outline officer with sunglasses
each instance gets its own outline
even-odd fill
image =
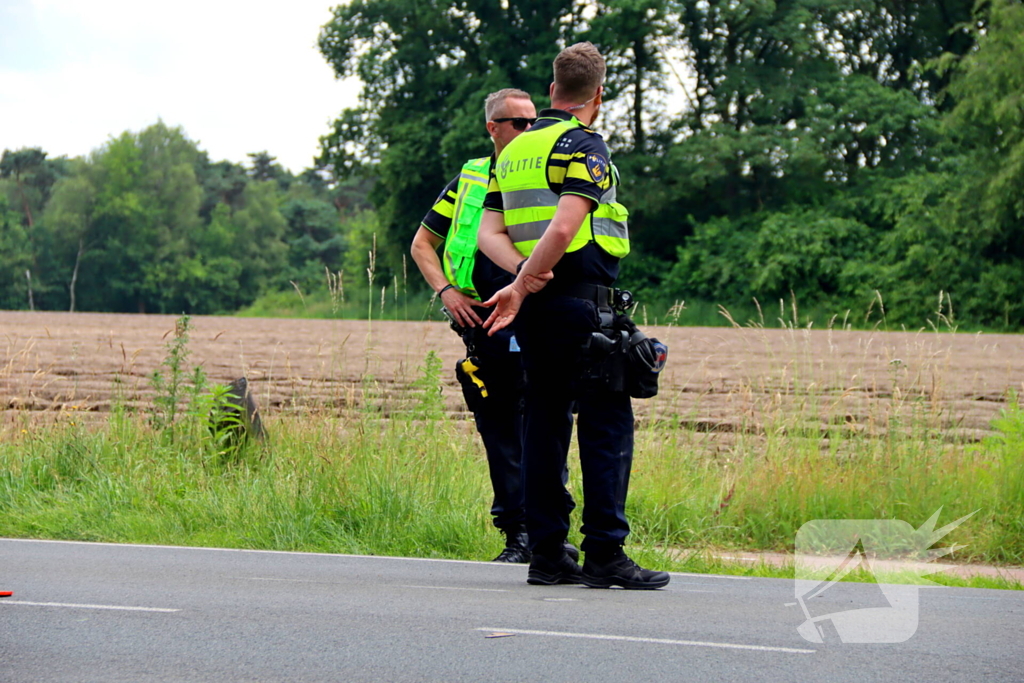
[[[456,367],[465,398],[472,412],[486,451],[494,497],[491,512],[494,524],[505,537],[505,547],[494,562],[528,563],[531,557],[526,533],[522,476],[522,397],[524,377],[518,346],[511,330],[490,337],[481,326],[488,312],[479,303],[512,282],[519,258],[494,261],[478,251],[477,236],[492,163],[508,144],[536,121],[536,110],[527,92],[515,89],[504,89],[488,95],[485,102],[486,128],[494,144],[494,155],[467,161],[459,174],[443,190],[421,224],[413,240],[410,253],[429,285],[437,292],[453,325],[467,346],[467,357]],[[575,505],[567,492],[564,503],[570,511]],[[566,551],[578,558],[578,550],[566,543]],[[443,243],[444,248],[440,259],[436,251]]]
[[[519,132],[523,132],[536,122],[536,117],[532,117],[528,118],[524,117],[500,117],[492,120],[492,122],[496,124],[508,122],[514,130]]]

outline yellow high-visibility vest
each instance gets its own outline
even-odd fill
[[[554,146],[564,133],[582,125],[575,117],[539,129],[532,129],[520,135],[505,148],[495,164],[495,177],[502,195],[505,225],[509,236],[520,253],[526,257],[530,255],[549,225],[556,212],[559,196],[549,188],[548,158],[560,158]],[[609,187],[603,194],[596,208],[589,213],[567,249],[567,254],[593,242],[610,255],[621,259],[630,252],[627,222],[628,210],[616,201],[617,171],[609,166]]]
[[[478,247],[477,237],[489,180],[491,157],[469,160],[463,167],[458,181],[451,225],[445,243],[442,259],[444,273],[449,282],[466,295],[480,300],[472,279]]]

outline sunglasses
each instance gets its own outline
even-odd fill
[[[530,126],[531,126],[536,122],[536,118],[512,117],[504,117],[491,120],[496,123],[510,122],[514,129],[521,132],[526,130]]]

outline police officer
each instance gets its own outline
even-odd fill
[[[625,208],[616,201],[617,176],[602,138],[589,127],[596,120],[602,102],[605,62],[591,43],[578,43],[563,50],[554,61],[554,83],[550,86],[551,108],[542,111],[534,127],[506,146],[494,165],[479,238],[481,250],[497,262],[519,259],[517,278],[484,303],[495,307],[484,326],[497,335],[514,320],[527,377],[524,458],[527,526],[532,554],[527,582],[534,584],[582,583],[593,588],[617,585],[629,589],[656,589],[669,583],[669,574],[640,568],[621,550],[630,529],[624,511],[633,452],[633,415],[628,393],[581,382],[580,370],[586,363],[585,344],[615,317],[611,307],[620,260],[629,250]],[[577,431],[584,491],[583,544],[586,560],[582,568],[561,547],[569,528],[569,514],[558,502],[565,493],[559,473],[565,465],[571,438],[574,400],[578,408]]]
[[[522,400],[523,372],[518,345],[510,328],[489,337],[480,326],[488,310],[480,306],[481,297],[488,298],[513,280],[512,272],[521,259],[517,254],[495,261],[478,252],[477,237],[492,161],[515,138],[536,120],[536,110],[526,91],[505,88],[489,95],[485,102],[486,127],[494,145],[494,155],[468,161],[442,192],[423,220],[413,240],[410,253],[427,282],[438,294],[467,345],[467,360],[460,361],[459,376],[466,401],[473,414],[486,451],[494,497],[491,512],[495,526],[505,535],[505,547],[494,561],[520,563],[531,560],[526,531],[522,481]],[[566,491],[562,504],[575,506]],[[571,544],[566,550],[578,558],[578,552]],[[435,250],[443,243],[444,249],[440,260]]]

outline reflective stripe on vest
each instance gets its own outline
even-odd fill
[[[472,280],[477,250],[477,236],[488,186],[491,158],[487,157],[468,161],[462,168],[456,190],[456,197],[450,229],[445,241],[442,263],[445,275],[449,282],[466,295],[479,299]]]
[[[528,257],[546,230],[555,214],[559,198],[550,188],[547,172],[547,163],[557,142],[564,133],[582,125],[576,118],[541,128],[530,130],[516,138],[503,152],[496,165],[496,178],[502,194],[505,223],[509,236],[519,252]],[[627,225],[628,211],[616,201],[617,171],[611,166],[612,186],[604,192],[595,210],[588,214],[576,235],[567,247],[566,253],[575,251],[593,241],[610,255],[621,258],[629,253],[628,229]]]

